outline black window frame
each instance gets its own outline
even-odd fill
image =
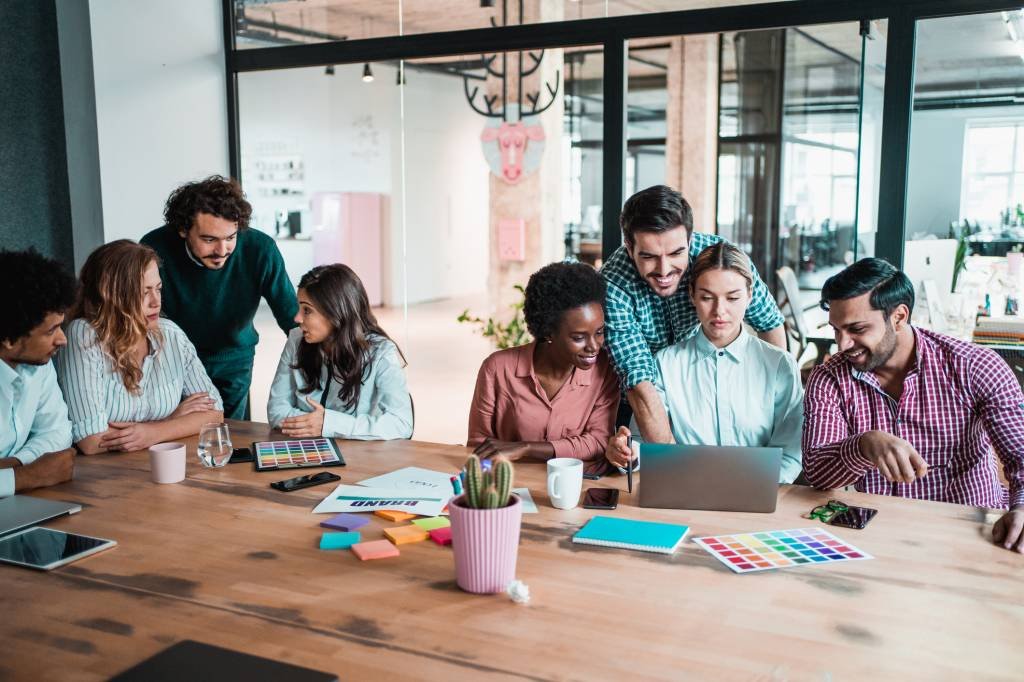
[[[621,243],[618,217],[624,198],[626,142],[626,61],[629,39],[652,37],[703,34],[885,19],[888,23],[877,224],[875,254],[902,268],[904,247],[911,115],[913,104],[916,24],[923,19],[1016,10],[1021,5],[1003,0],[802,0],[499,27],[239,50],[235,46],[235,0],[222,0],[224,34],[230,175],[237,178],[240,170],[238,74],[257,71],[531,49],[568,47],[601,44],[604,54],[604,97],[603,212],[602,251],[606,259]]]

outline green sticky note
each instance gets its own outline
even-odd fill
[[[325,532],[322,535],[319,547],[322,550],[327,550],[348,549],[354,544],[361,542],[361,534],[358,532]]]
[[[423,530],[428,531],[440,528],[449,527],[450,523],[447,517],[440,516],[438,517],[432,517],[413,520],[412,523],[418,526]]]

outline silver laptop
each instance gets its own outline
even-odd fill
[[[642,507],[722,511],[775,512],[778,494],[782,449],[767,447],[742,447],[642,444],[640,455],[639,503]]]
[[[81,511],[81,506],[77,504],[22,495],[16,495],[0,499],[0,537],[21,529],[29,527],[66,514],[73,514]]]

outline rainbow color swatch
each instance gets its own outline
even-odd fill
[[[314,438],[260,442],[253,443],[253,450],[256,454],[256,470],[263,471],[291,468],[308,467],[344,466],[345,462],[335,442],[330,439],[319,437]]]
[[[741,534],[710,536],[694,538],[695,542],[736,573],[744,573],[790,567],[829,564],[843,561],[873,559],[870,555],[821,528],[804,528],[798,529],[765,531]]]

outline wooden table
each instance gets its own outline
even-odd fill
[[[79,458],[74,481],[36,495],[81,502],[84,512],[49,523],[55,528],[117,539],[116,548],[46,574],[2,565],[1,679],[99,680],[117,673],[185,637],[336,673],[343,679],[756,679],[760,680],[943,679],[1020,679],[1024,665],[1024,557],[990,545],[990,526],[997,513],[962,506],[783,487],[777,512],[771,515],[639,509],[618,476],[587,484],[623,488],[619,517],[689,523],[692,536],[814,525],[800,515],[833,496],[880,510],[864,531],[837,529],[837,534],[874,555],[876,560],[736,576],[689,541],[672,556],[571,544],[571,536],[595,511],[552,509],[545,494],[543,465],[517,465],[516,483],[530,487],[541,511],[524,517],[517,575],[531,587],[532,603],[518,606],[504,596],[473,596],[456,588],[451,550],[429,542],[402,546],[400,558],[362,563],[349,551],[318,551],[320,517],[309,513],[330,486],[284,494],[267,484],[292,474],[254,472],[247,464],[204,470],[197,461],[191,439],[187,480],[177,485],[152,485],[145,452]],[[464,462],[464,447],[398,442],[340,443],[349,466],[336,470],[347,484],[410,464],[454,472]],[[231,423],[236,445],[269,436],[266,425]],[[379,539],[388,522],[373,516],[363,538]]]

